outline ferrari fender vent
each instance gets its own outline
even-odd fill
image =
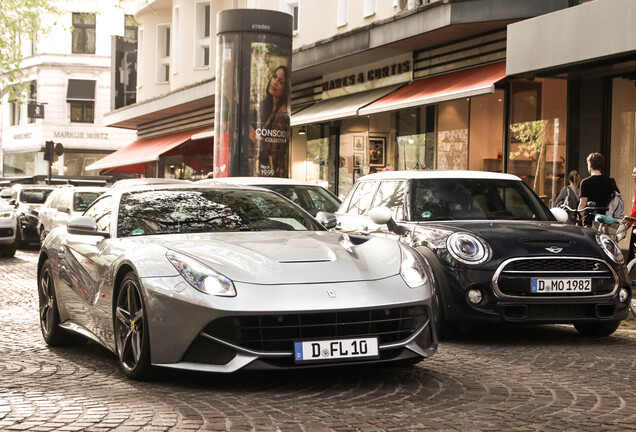
[[[217,319],[206,326],[204,333],[242,347],[260,351],[290,351],[294,341],[325,338],[335,338],[377,336],[380,344],[398,342],[408,338],[427,321],[428,313],[424,306],[403,307],[332,312],[328,311],[317,313],[299,313],[264,315],[229,316]]]

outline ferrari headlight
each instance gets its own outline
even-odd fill
[[[620,264],[624,264],[624,257],[621,250],[618,246],[608,235],[604,234],[600,234],[596,236],[596,240],[603,250],[615,263]]]
[[[427,270],[423,264],[422,261],[411,248],[400,244],[401,254],[401,263],[400,274],[409,287],[414,288],[425,284],[428,280],[428,274]]]
[[[460,232],[457,232],[450,235],[447,240],[447,247],[450,254],[457,260],[466,264],[473,265],[482,263],[488,260],[491,254],[489,246],[482,240],[472,234]]]
[[[233,297],[237,294],[234,286],[231,280],[202,263],[192,258],[177,252],[169,250],[165,255],[168,259],[185,279],[189,283],[196,289],[204,293],[218,296]]]
[[[14,212],[0,212],[0,219],[13,219],[14,217]]]

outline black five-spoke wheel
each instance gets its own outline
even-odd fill
[[[41,329],[43,337],[46,343],[51,346],[58,346],[76,342],[78,338],[59,327],[60,320],[50,261],[46,260],[43,265],[38,282],[39,305]]]
[[[126,275],[122,282],[117,299],[114,322],[117,352],[122,370],[130,377],[136,379],[142,379],[147,377],[150,372],[149,341],[146,316],[139,283],[135,274],[131,272]]]

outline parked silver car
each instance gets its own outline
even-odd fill
[[[11,188],[11,196],[9,200],[9,204],[15,207],[18,220],[17,243],[18,247],[22,247],[32,243],[39,243],[38,222],[40,208],[47,198],[50,193],[57,188],[57,186],[36,184],[14,184]]]
[[[331,213],[335,213],[339,208],[341,201],[333,194],[322,186],[309,182],[285,178],[269,177],[226,177],[224,178],[206,179],[197,181],[196,183],[205,184],[225,183],[228,184],[254,186],[263,187],[267,189],[275,191],[295,203],[314,216],[321,211]]]
[[[10,257],[14,256],[17,248],[17,244],[18,220],[16,215],[15,208],[7,203],[2,199],[0,199],[0,256],[5,257]]]
[[[56,227],[65,225],[73,217],[81,215],[96,198],[109,189],[105,187],[77,186],[62,186],[51,193],[43,205],[39,208],[38,225],[38,230],[41,241],[46,237],[46,235]]]
[[[42,334],[49,345],[68,344],[76,333],[90,338],[117,354],[122,369],[130,378],[146,378],[153,366],[228,373],[241,369],[299,368],[350,363],[415,363],[435,353],[437,341],[431,318],[432,285],[429,265],[410,247],[388,239],[359,237],[327,231],[315,218],[277,194],[264,189],[224,185],[167,185],[117,189],[100,196],[83,215],[52,231],[43,242],[38,263],[38,285]],[[328,227],[335,225],[335,218],[318,214]]]

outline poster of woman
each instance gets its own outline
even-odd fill
[[[290,123],[290,75],[291,49],[270,43],[254,42],[252,46],[252,51],[250,72],[250,96],[249,137],[251,147],[248,152],[249,168],[249,176],[263,176],[288,177],[288,163]]]

